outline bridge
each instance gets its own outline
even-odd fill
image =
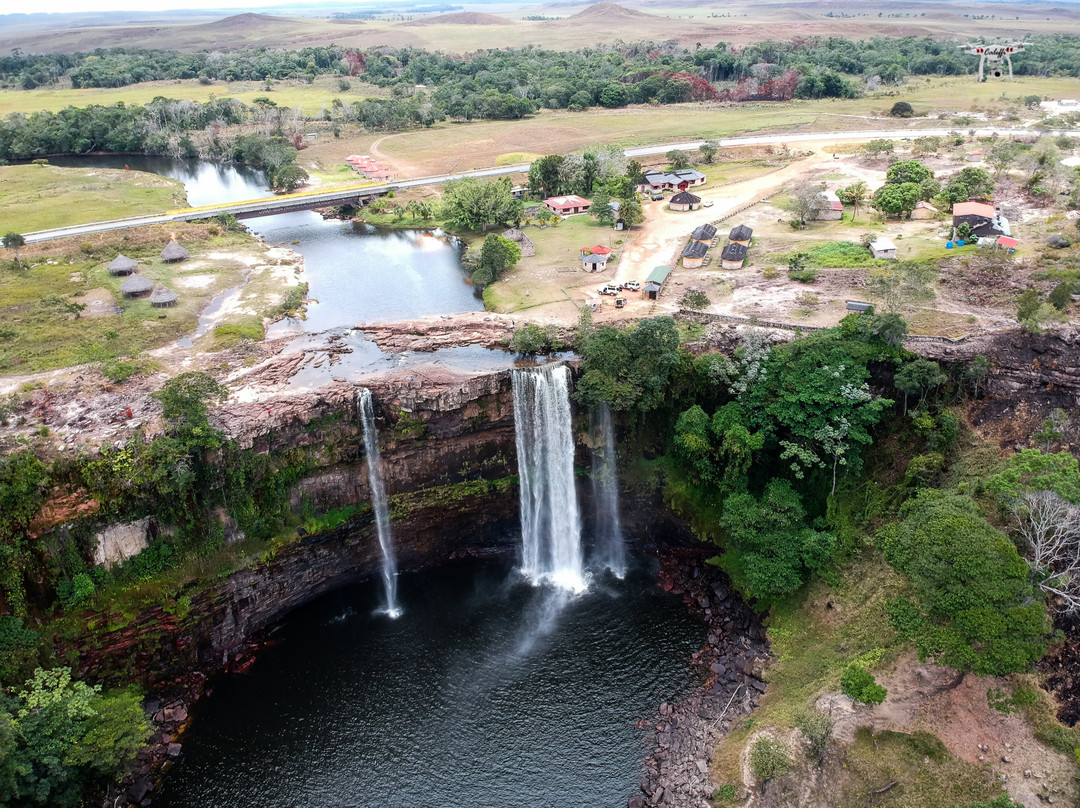
[[[86,234],[156,224],[206,219],[223,214],[231,214],[242,219],[344,205],[359,205],[364,198],[384,195],[390,191],[440,184],[463,178],[487,178],[528,172],[530,163],[471,170],[459,173],[438,175],[380,184],[371,184],[309,192],[171,211],[162,214],[90,223],[23,234],[27,244]],[[824,143],[878,139],[907,140],[918,137],[957,134],[955,129],[933,128],[910,128],[897,130],[858,130],[835,132],[806,132],[740,136],[712,141],[722,148],[749,145],[790,145],[800,143]],[[706,141],[697,141],[628,148],[623,153],[629,158],[662,154],[672,150],[698,150]],[[969,132],[975,136],[1032,137],[1046,133],[1028,128],[982,127]],[[1080,136],[1079,130],[1054,130],[1055,134]]]

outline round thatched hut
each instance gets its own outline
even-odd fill
[[[502,237],[514,242],[518,244],[522,257],[534,257],[536,253],[535,245],[527,235],[519,229],[515,228],[511,228],[502,233]]]
[[[154,288],[149,299],[151,304],[155,307],[161,308],[175,306],[178,300],[178,294],[159,282]]]
[[[139,297],[151,291],[154,285],[153,282],[137,273],[133,273],[126,278],[120,286],[120,290],[125,298],[130,298]]]
[[[138,266],[138,262],[119,253],[108,265],[109,272],[114,276],[120,276],[129,275],[137,270]]]
[[[701,206],[701,198],[684,190],[670,198],[669,205],[669,209],[677,211],[690,211],[699,209]]]
[[[180,245],[175,241],[170,241],[162,251],[160,255],[161,260],[168,263],[182,261],[188,258],[190,254],[188,250]]]

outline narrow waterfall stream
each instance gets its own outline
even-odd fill
[[[607,569],[619,579],[625,577],[627,565],[625,546],[620,517],[617,464],[613,421],[610,409],[606,403],[589,411],[590,433],[601,442],[592,450],[591,475],[595,513],[596,550],[595,559],[597,565]]]
[[[378,539],[382,555],[382,573],[386,602],[384,611],[390,618],[396,618],[402,613],[397,604],[397,569],[385,487],[381,469],[381,461],[371,393],[367,388],[359,388],[357,406],[362,419],[363,429],[363,436],[371,495],[371,500],[375,518]]]
[[[512,372],[516,445],[518,461],[524,573],[534,582],[548,581],[561,588],[573,591],[583,591],[586,587],[583,570],[580,517],[574,479],[574,445],[569,394],[571,372],[563,365],[548,365],[538,368]]]

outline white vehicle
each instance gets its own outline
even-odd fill
[[[599,288],[598,293],[602,295],[616,296],[621,290],[619,286],[609,283]]]
[[[711,207],[715,204],[713,200],[706,200],[702,203],[704,207]]]
[[[636,280],[629,280],[622,284],[622,288],[626,290],[635,291],[639,291],[642,285]]]

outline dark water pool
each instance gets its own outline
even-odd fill
[[[467,561],[401,577],[399,594],[406,613],[396,621],[374,614],[382,596],[374,582],[339,590],[290,615],[272,637],[277,641],[247,674],[222,678],[199,706],[181,759],[153,804],[170,808],[261,808],[275,806],[420,808],[542,806],[549,808],[623,808],[635,789],[645,749],[633,722],[692,685],[688,659],[700,642],[702,629],[679,599],[656,590],[650,573],[634,569],[621,581],[608,577],[594,582],[587,594],[572,598],[522,583],[507,563]]]

